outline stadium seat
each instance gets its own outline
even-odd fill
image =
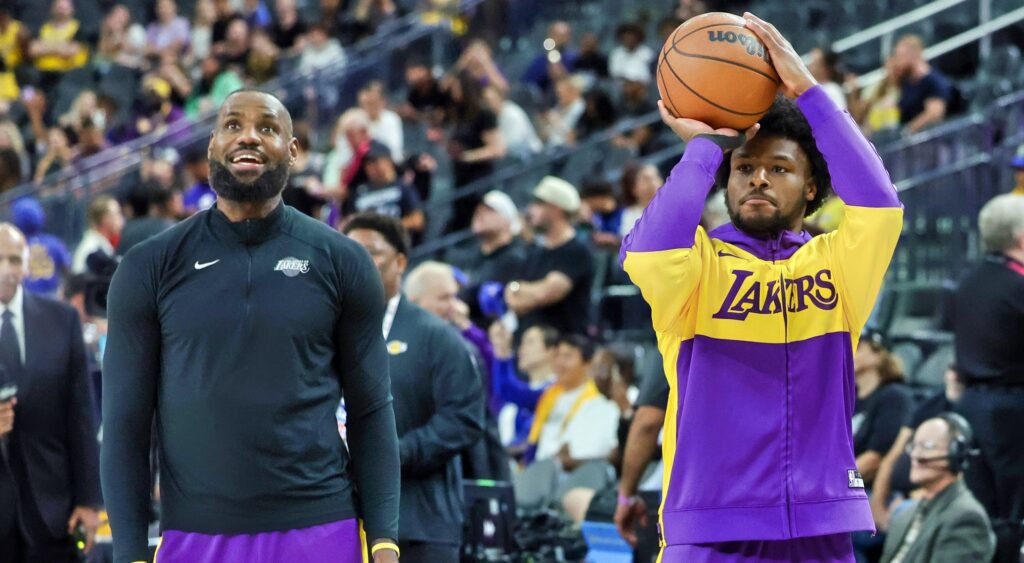
[[[923,353],[919,345],[912,341],[905,341],[894,345],[891,349],[891,353],[900,359],[903,365],[903,370],[905,374],[909,375],[914,373],[922,362],[923,358]]]
[[[917,369],[913,374],[909,381],[912,385],[923,386],[942,386],[944,383],[944,375],[947,368],[955,362],[955,349],[953,344],[951,342],[939,345]]]

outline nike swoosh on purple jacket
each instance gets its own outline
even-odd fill
[[[723,156],[720,147],[705,139],[695,138],[623,244],[623,266],[648,301],[671,389],[664,433],[665,480],[660,525],[667,545],[750,540],[777,540],[874,529],[863,485],[857,479],[850,424],[855,398],[853,354],[861,330],[872,309],[902,228],[902,207],[881,160],[847,113],[840,110],[817,85],[797,99],[826,161],[836,194],[846,203],[844,220],[836,231],[817,237],[787,231],[772,239],[757,239],[728,224],[706,233],[698,224],[703,205]]]

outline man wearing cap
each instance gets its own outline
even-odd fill
[[[1014,170],[1014,174],[1015,186],[1010,193],[1014,195],[1024,195],[1024,143],[1018,147],[1018,148],[1014,156],[1011,161],[1011,166]]]
[[[55,297],[62,278],[71,268],[71,255],[61,239],[42,230],[45,223],[45,212],[37,200],[28,196],[18,200],[13,206],[13,222],[25,235],[29,250],[28,273],[23,282],[23,287],[33,293]]]
[[[536,242],[528,250],[521,277],[505,285],[503,296],[508,308],[519,316],[519,332],[540,323],[551,326],[565,334],[585,334],[589,323],[590,294],[594,273],[594,260],[590,249],[577,239],[572,221],[580,206],[580,197],[575,187],[563,179],[547,175],[536,187],[527,214],[528,221],[537,234]]]
[[[471,230],[475,237],[470,247],[453,250],[446,255],[446,262],[462,270],[466,275],[468,282],[460,293],[460,299],[469,305],[471,320],[485,326],[486,319],[480,309],[477,297],[482,284],[489,282],[507,283],[520,276],[526,259],[526,246],[519,237],[521,225],[518,209],[510,197],[501,191],[493,190],[487,193],[475,209],[471,224]]]

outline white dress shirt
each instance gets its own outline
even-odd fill
[[[15,329],[19,346],[20,360],[23,366],[25,362],[25,329],[23,307],[23,288],[19,286],[9,304],[0,303],[0,329],[2,329],[3,319],[3,315],[8,309],[13,313],[12,322]]]

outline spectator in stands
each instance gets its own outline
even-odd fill
[[[595,351],[594,345],[581,335],[563,335],[559,337],[554,363],[555,382],[547,387],[538,400],[528,440],[529,446],[526,456],[528,466],[514,478],[517,505],[524,508],[541,508],[560,502],[567,491],[578,487],[600,489],[612,480],[612,469],[605,460],[617,443],[616,429],[620,413],[616,405],[601,395],[588,371]]]
[[[0,491],[4,501],[0,507],[0,560],[21,562],[70,563],[74,561],[70,534],[80,526],[85,530],[85,552],[91,550],[99,522],[98,509],[102,502],[98,470],[98,448],[93,396],[89,385],[82,330],[77,314],[68,306],[24,291],[22,285],[27,267],[28,248],[23,235],[12,225],[3,223],[0,227],[0,319],[0,365],[9,379],[21,383],[16,397],[0,405],[0,439],[3,443]],[[18,492],[16,497],[5,495],[11,485]]]
[[[113,65],[136,69],[141,68],[144,62],[144,55],[147,48],[147,34],[145,29],[139,24],[132,21],[131,12],[122,4],[117,4],[107,13],[101,25],[99,41],[93,59],[94,63],[100,68],[101,72]],[[188,44],[187,36],[183,44],[183,46]]]
[[[956,361],[966,382],[966,388],[957,409],[974,428],[976,442],[982,453],[967,474],[968,485],[991,517],[999,539],[996,562],[1016,561],[1022,541],[1020,523],[1024,517],[1024,442],[1019,437],[1019,431],[1024,425],[1024,351],[1019,336],[1024,333],[1024,197],[1008,194],[995,197],[982,208],[978,222],[981,241],[987,254],[981,263],[961,280],[954,301],[954,322]]]
[[[192,93],[193,87],[191,75],[193,71],[186,67],[180,55],[175,55],[169,52],[164,52],[160,57],[159,61],[155,64],[150,76],[154,76],[164,79],[171,87],[170,101],[177,106],[183,107],[186,101]]]
[[[621,181],[622,185],[623,202],[625,206],[620,225],[619,236],[624,237],[631,231],[634,225],[664,182],[658,168],[652,164],[627,166],[623,173]]]
[[[466,47],[451,70],[455,73],[465,72],[477,80],[481,87],[492,87],[504,94],[509,91],[509,84],[495,62],[490,47],[482,39],[475,39]]]
[[[621,227],[624,211],[617,198],[613,187],[610,183],[600,179],[584,180],[581,195],[582,203],[580,217],[583,221],[589,222],[592,229],[590,236],[592,241],[597,247],[617,253],[621,242]]]
[[[898,104],[900,113],[900,122],[906,133],[914,133],[929,125],[937,123],[944,119],[951,94],[951,86],[948,79],[930,65],[924,57],[924,41],[917,35],[906,35],[899,40],[893,50],[893,56],[896,74],[900,82],[900,95]]]
[[[848,109],[855,120],[860,124],[863,131],[869,135],[879,132],[895,130],[899,128],[901,115],[899,106],[900,92],[900,80],[897,70],[897,64],[894,57],[889,57],[884,63],[885,75],[883,79],[862,91],[857,88],[856,77],[851,75],[847,83],[847,88],[850,93],[848,99]]]
[[[358,94],[358,106],[365,111],[370,122],[369,129],[371,136],[389,148],[394,161],[399,162],[403,161],[404,138],[402,120],[396,113],[387,108],[387,101],[383,83],[374,79],[361,89]]]
[[[560,146],[575,143],[574,130],[586,107],[585,103],[581,94],[583,85],[580,77],[567,75],[559,78],[555,81],[556,105],[541,116],[541,125],[547,146]]]
[[[984,509],[959,476],[971,457],[972,433],[969,424],[956,414],[948,413],[928,420],[917,427],[913,441],[907,446],[912,459],[910,480],[924,492],[914,509],[905,510],[894,518],[885,542],[882,563],[934,563],[970,561],[987,562],[991,560],[994,550],[991,525]]]
[[[53,0],[51,7],[51,18],[42,25],[36,38],[29,45],[29,53],[40,73],[40,89],[44,92],[54,92],[57,84],[64,73],[84,66],[88,61],[88,50],[81,37],[80,22],[74,18],[74,6],[71,0]]]
[[[255,28],[251,35],[250,48],[245,67],[247,77],[254,82],[261,83],[268,81],[277,76],[278,72],[279,58],[281,51],[274,43],[270,36],[268,31],[262,28]]]
[[[534,57],[528,66],[522,78],[523,83],[531,84],[546,93],[557,80],[573,72],[579,54],[571,47],[572,31],[568,23],[561,21],[555,21],[549,28],[547,37],[543,44],[543,51]]]
[[[708,10],[707,2],[703,0],[679,0],[678,5],[673,15],[681,22],[684,22],[689,19],[707,12]]]
[[[344,232],[369,251],[381,275],[387,307],[383,330],[387,344],[402,471],[399,542],[403,556],[412,561],[457,563],[462,535],[463,513],[460,453],[479,440],[484,424],[484,398],[470,353],[462,339],[449,325],[414,304],[401,294],[401,279],[407,263],[409,239],[397,219],[370,214],[353,217]]]
[[[13,149],[8,147],[0,148],[0,194],[1,194],[19,185],[22,181],[21,163],[17,152]]]
[[[289,175],[288,184],[282,195],[284,202],[309,216],[319,219],[323,218],[323,212],[326,202],[323,185],[321,181],[325,162],[324,155],[313,151],[310,142],[310,127],[307,122],[295,122],[293,129],[293,135],[297,141],[298,149],[297,155]]]
[[[200,67],[200,75],[185,106],[186,115],[192,117],[219,107],[230,94],[244,85],[242,79],[232,67],[223,65],[216,56],[210,55],[202,60]]]
[[[237,12],[234,5],[231,0],[214,0],[214,4],[216,16],[212,26],[211,41],[212,48],[215,49],[218,44],[224,41],[227,37],[228,28],[233,21],[237,19],[241,19],[241,15]]]
[[[209,208],[215,203],[216,195],[210,184],[210,175],[209,162],[205,151],[195,150],[185,155],[185,170],[189,178],[190,183],[183,195],[183,203],[185,215],[190,215]]]
[[[177,55],[183,54],[187,48],[190,38],[189,21],[185,18],[178,15],[178,8],[175,0],[158,0],[156,4],[156,20],[148,26],[146,36],[146,47],[147,55],[156,59],[163,51],[169,51]]]
[[[251,30],[264,29],[268,28],[271,24],[272,20],[270,11],[262,0],[244,0],[240,16],[244,19]]]
[[[873,480],[883,456],[890,450],[898,435],[902,420],[912,408],[912,397],[903,383],[904,375],[901,361],[890,352],[890,348],[882,333],[870,331],[861,338],[854,359],[855,381],[857,388],[857,395],[852,422],[852,429],[857,468],[868,487]]]
[[[520,238],[521,224],[518,210],[509,196],[497,189],[486,193],[474,212],[470,228],[474,236],[471,246],[463,252],[454,249],[446,254],[446,259],[464,272],[468,280],[461,294],[461,299],[469,305],[472,319],[485,325],[484,313],[480,309],[478,296],[482,285],[488,282],[508,283],[520,275],[526,258],[526,247]]]
[[[907,447],[913,436],[914,430],[926,421],[945,413],[954,411],[963,394],[964,384],[955,366],[951,364],[944,373],[944,388],[936,392],[918,405],[904,422],[900,432],[889,451],[880,464],[872,485],[871,507],[878,531],[883,532],[889,529],[890,518],[906,499],[913,498],[915,486],[910,480],[910,472],[911,462]]]
[[[543,148],[543,144],[538,136],[531,120],[521,106],[510,100],[497,87],[489,86],[484,89],[483,95],[488,108],[497,115],[499,131],[506,144],[508,153],[513,156],[524,159],[529,156],[538,152]]]
[[[323,183],[328,196],[340,201],[346,198],[350,190],[367,182],[364,162],[364,158],[371,149],[382,149],[390,154],[390,149],[371,136],[370,131],[370,119],[361,108],[352,108],[343,113],[337,121],[334,149],[327,156],[324,172]],[[333,224],[335,219],[328,220]]]
[[[434,76],[428,64],[421,60],[415,60],[406,67],[405,75],[408,91],[406,103],[397,111],[405,120],[423,122],[426,126],[437,127],[444,120],[444,113],[449,101],[448,97]]]
[[[20,91],[15,71],[23,62],[29,46],[30,32],[22,23],[11,16],[10,9],[5,3],[0,5],[0,101],[12,102],[18,99]]]
[[[494,362],[491,367],[492,381],[492,400],[502,406],[499,415],[499,426],[502,443],[506,445],[514,457],[519,458],[524,454],[536,404],[543,392],[556,378],[553,365],[557,348],[559,334],[555,329],[539,324],[523,332],[517,352],[513,352],[513,333],[503,321],[492,322],[488,335],[494,355]]]
[[[142,81],[141,103],[136,111],[131,128],[126,137],[119,139],[120,143],[153,133],[163,134],[170,125],[185,117],[185,112],[171,101],[172,88],[166,80],[158,76],[151,75]]]
[[[622,81],[622,92],[618,109],[620,117],[633,118],[644,116],[656,111],[657,107],[651,101],[649,97],[650,87],[650,70],[639,71],[639,67],[629,67],[633,69],[626,72]],[[636,154],[645,155],[651,152],[650,144],[653,138],[653,133],[650,125],[641,125],[615,138],[614,142],[617,146],[628,149]]]
[[[1014,170],[1014,176],[1015,186],[1010,193],[1014,195],[1024,196],[1024,144],[1021,144],[1018,148],[1014,156],[1011,161],[1011,166]]]
[[[312,25],[306,37],[307,39],[301,53],[299,64],[299,69],[305,73],[322,70],[330,66],[344,64],[346,57],[344,50],[338,40],[330,36],[327,26],[322,21]]]
[[[352,45],[365,38],[374,34],[378,27],[391,20],[401,16],[401,11],[395,0],[355,0],[355,3],[344,16],[339,26],[338,35],[344,45]]]
[[[304,36],[307,31],[307,27],[298,14],[295,0],[276,0],[275,5],[275,18],[269,29],[271,37],[277,47],[290,56],[295,56],[301,53],[304,45]]]
[[[847,98],[842,86],[843,76],[838,53],[827,47],[818,47],[811,50],[809,54],[810,58],[808,69],[832,100],[842,109],[847,109]]]
[[[576,123],[573,135],[574,140],[578,142],[586,139],[592,135],[606,130],[615,124],[619,117],[618,112],[608,94],[601,87],[593,87],[583,95],[584,109]]]
[[[190,65],[203,61],[210,55],[212,48],[213,25],[217,19],[217,10],[212,0],[197,0],[194,11],[194,17],[191,25],[188,60]]]
[[[153,236],[154,236],[175,225],[178,213],[182,205],[180,192],[156,186],[152,185],[140,188],[144,192],[142,196],[148,207],[145,214],[136,216],[126,221],[116,250],[117,254],[123,256],[134,246]]]
[[[639,24],[628,22],[620,25],[616,31],[616,37],[618,44],[610,53],[608,63],[609,74],[612,78],[642,82],[647,85],[651,80],[651,74],[655,53],[650,47],[644,44],[645,38],[644,30]]]
[[[75,274],[87,272],[87,260],[90,255],[96,252],[101,252],[113,258],[125,222],[120,205],[116,199],[106,195],[102,195],[93,199],[89,204],[86,211],[86,217],[89,227],[85,232],[73,255],[71,270]]]
[[[593,254],[585,244],[576,239],[576,232],[572,222],[580,207],[580,198],[575,187],[560,178],[547,176],[534,188],[532,201],[527,213],[529,223],[538,235],[538,241],[529,248],[525,265],[519,278],[505,285],[504,297],[509,309],[519,316],[520,332],[536,324],[545,324],[558,329],[561,334],[586,334],[589,325],[590,295],[595,269]]]
[[[15,202],[12,208],[13,222],[25,236],[28,247],[28,257],[27,272],[23,282],[23,287],[30,292],[55,298],[62,279],[68,274],[71,264],[71,256],[63,242],[57,237],[43,231],[45,220],[44,210],[36,199],[29,197],[24,197]]]
[[[229,22],[224,40],[213,44],[212,49],[213,54],[219,57],[226,66],[235,65],[244,68],[248,60],[250,49],[250,28],[245,19],[239,17],[233,19]]]
[[[598,80],[609,76],[609,62],[608,58],[600,49],[600,38],[594,32],[587,32],[580,38],[579,45],[579,52],[574,69],[576,73],[588,76],[591,85]]]
[[[69,141],[68,136],[64,129],[55,126],[48,129],[45,152],[38,162],[33,179],[36,184],[42,183],[45,177],[62,170],[73,162],[75,158],[75,153]]]
[[[345,12],[342,6],[342,0],[319,0],[319,21],[325,25],[329,36],[336,37],[339,35],[341,21],[345,16]]]
[[[451,81],[448,92],[451,102],[448,109],[446,121],[450,128],[446,150],[452,161],[454,185],[457,191],[493,172],[496,163],[506,155],[506,146],[499,127],[496,114],[486,106],[479,83],[469,73],[461,72]],[[480,197],[476,194],[468,194],[460,197],[453,202],[453,215],[446,229],[449,233],[467,228]]]
[[[425,217],[420,200],[414,189],[403,181],[399,175],[387,147],[378,146],[370,148],[362,158],[362,165],[365,171],[366,181],[352,188],[344,203],[342,211],[345,216],[357,213],[373,213],[398,219],[414,239],[425,229]]]

